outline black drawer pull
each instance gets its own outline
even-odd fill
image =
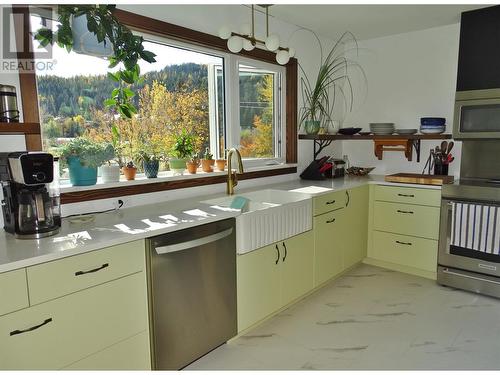
[[[284,262],[286,260],[287,254],[287,248],[285,242],[282,243],[282,244],[285,251],[284,256],[282,260]]]
[[[275,246],[277,253],[277,258],[275,262],[276,266],[277,265],[280,259],[280,253],[277,243]]]
[[[103,269],[107,268],[109,265],[110,264],[106,263],[101,266],[94,269],[93,269],[86,271],[79,271],[75,272],[75,276],[78,276],[91,273],[94,273]]]
[[[332,220],[328,220],[326,221],[327,225],[328,223],[332,223],[335,222],[336,219],[334,218],[330,219]]]
[[[395,242],[398,244],[404,245],[408,245],[410,246],[413,244],[410,242],[404,242],[396,240]]]
[[[413,198],[416,197],[412,194],[404,194],[398,193],[398,196],[403,197],[408,197]]]
[[[18,335],[21,334],[36,330],[36,329],[40,328],[45,325],[51,322],[52,322],[52,318],[49,318],[45,320],[40,324],[23,330],[15,330],[11,332],[10,331],[10,336]]]
[[[327,201],[326,204],[328,205],[333,204],[337,201],[335,200],[330,200],[332,201]]]
[[[398,213],[407,214],[415,214],[413,213],[415,212],[411,211],[397,210]]]

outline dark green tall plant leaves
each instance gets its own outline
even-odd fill
[[[109,99],[105,100],[104,104],[115,109],[120,114],[128,118],[138,112],[131,100],[134,95],[129,86],[140,81],[140,69],[138,63],[141,59],[149,63],[155,62],[155,53],[145,50],[143,45],[144,39],[140,36],[134,35],[129,28],[119,22],[114,15],[115,5],[58,5],[58,23],[56,31],[46,28],[42,28],[35,33],[35,38],[39,41],[42,47],[55,43],[69,52],[73,49],[73,39],[71,23],[73,17],[86,16],[88,30],[94,34],[99,42],[111,43],[113,50],[113,54],[109,59],[109,69],[122,66],[120,70],[108,73],[108,78],[117,83],[118,87],[113,90]]]

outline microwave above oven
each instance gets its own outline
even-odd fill
[[[456,93],[453,129],[453,137],[456,139],[500,139],[500,89],[489,89],[487,90],[480,90],[462,91]]]

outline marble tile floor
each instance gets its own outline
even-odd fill
[[[475,370],[500,370],[500,300],[438,285],[432,280],[367,265],[361,265],[237,339],[216,349],[189,366],[187,370],[418,370]]]

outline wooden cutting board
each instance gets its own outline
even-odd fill
[[[389,182],[404,183],[418,184],[431,185],[437,185],[450,184],[454,182],[454,176],[432,175],[421,174],[405,173],[396,173],[398,174],[389,175],[385,176],[385,181]]]

